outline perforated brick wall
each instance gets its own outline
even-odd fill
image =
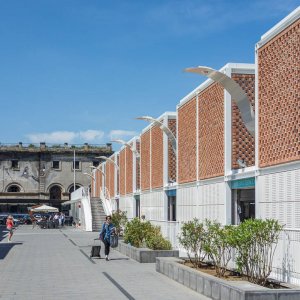
[[[141,181],[140,174],[140,160],[138,157],[136,160],[136,189],[139,190],[140,188],[140,179]],[[136,150],[137,150],[139,154],[140,152],[140,143],[138,140],[136,143]]]
[[[196,100],[195,98],[182,105],[178,110],[178,183],[183,183],[192,182],[196,180]]]
[[[128,147],[126,147],[126,194],[131,194],[133,191],[133,154],[132,150]]]
[[[199,132],[199,177],[201,180],[224,175],[224,90],[218,83],[214,83],[199,94],[198,106],[199,112],[198,124]]]
[[[174,152],[170,141],[168,141],[168,179],[175,182],[176,180],[176,156]],[[169,119],[168,122],[168,126],[176,138],[176,119]]]
[[[237,169],[241,168],[236,161],[239,159],[243,159],[247,166],[248,167],[255,165],[255,137],[251,135],[245,126],[241,116],[241,114],[236,104],[233,101],[232,106],[232,169]],[[255,104],[255,74],[232,74],[232,78],[238,83],[247,95],[249,99],[254,110]]]
[[[120,151],[119,156],[120,167],[119,172],[120,175],[119,188],[120,195],[124,196],[126,194],[125,185],[125,173],[126,175],[125,161],[126,157],[125,159],[126,152],[125,154],[125,148]]]
[[[153,126],[151,130],[151,182],[152,188],[159,188],[163,186],[163,131],[157,126]]]
[[[259,114],[259,166],[263,167],[300,160],[300,65],[300,19],[292,24],[283,31],[260,48],[258,50],[258,80]]]
[[[151,189],[150,188],[150,130],[148,130],[148,131],[142,134],[140,139],[141,155],[140,164],[141,162],[141,189],[142,191]]]
[[[113,163],[108,161],[106,163],[106,188],[108,189],[109,193],[109,194],[111,198],[115,196],[114,183],[114,169],[115,167]]]

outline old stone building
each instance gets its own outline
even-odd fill
[[[74,191],[74,181],[76,188],[90,185],[90,178],[85,173],[91,173],[90,165],[98,166],[99,160],[95,157],[103,155],[108,157],[113,153],[111,144],[107,144],[103,146],[93,146],[86,144],[79,146],[70,146],[66,143],[63,145],[47,145],[43,143],[36,145],[31,144],[26,146],[21,143],[17,145],[0,145],[0,176],[1,180],[0,191],[0,212],[27,212],[27,207],[39,204],[45,204],[57,207],[61,210],[61,203],[68,200],[71,192]]]

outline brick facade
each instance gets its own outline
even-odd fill
[[[248,167],[255,165],[255,137],[251,135],[245,126],[243,121],[241,117],[241,114],[236,104],[233,101],[232,106],[232,169],[239,169],[240,167],[237,162],[238,158],[243,159],[247,166]],[[232,78],[238,83],[247,95],[250,102],[254,110],[255,104],[255,74],[232,74]]]
[[[126,156],[126,194],[132,194],[133,190],[133,154],[132,150],[128,147],[125,148]]]
[[[140,190],[141,182],[140,183],[141,178],[140,173],[140,158],[136,158],[136,190]],[[136,149],[139,154],[140,154],[140,142],[138,141],[136,141]]]
[[[178,151],[178,182],[179,184],[196,181],[196,99],[194,98],[183,105],[178,109]]]
[[[199,177],[201,180],[224,175],[224,90],[218,83],[214,83],[199,94],[198,106],[199,112],[198,124],[199,132]]]
[[[300,159],[300,95],[299,97],[300,83],[299,79],[300,75],[299,67],[300,47],[300,19],[292,24],[279,34],[273,38],[267,43],[258,49],[258,89],[259,111],[259,166],[264,167],[294,161]]]
[[[115,197],[115,187],[114,183],[115,169],[115,165],[111,162],[107,161],[106,164],[106,172],[105,170],[106,178],[106,188],[108,189],[110,197],[112,198]]]
[[[170,141],[168,141],[168,179],[175,182],[176,180],[176,156],[174,152]],[[168,126],[176,138],[176,123],[177,125],[176,119],[169,119],[168,122]]]
[[[152,188],[159,188],[163,186],[163,152],[164,154],[163,147],[163,132],[160,128],[159,126],[153,126],[151,130],[151,182]]]
[[[126,174],[126,148],[124,148],[120,151],[119,155],[120,167],[119,172],[120,176],[119,187],[119,192],[121,196],[124,196],[126,193],[126,180],[125,182]]]
[[[141,146],[140,144],[141,150],[141,156],[140,160],[141,168],[141,189],[142,191],[149,190],[150,188],[150,130],[148,130],[148,131],[142,134],[140,140]]]

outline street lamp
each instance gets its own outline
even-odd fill
[[[161,122],[158,120],[152,117],[148,116],[143,116],[135,118],[139,120],[144,120],[154,124],[160,127],[162,131],[166,134],[170,141],[172,146],[172,148],[175,154],[176,157],[177,155],[177,142],[176,138],[170,129]]]
[[[113,142],[119,143],[125,146],[126,147],[128,147],[134,154],[135,152],[136,157],[139,158],[140,156],[140,155],[136,149],[132,147],[133,146],[123,140],[119,139],[115,139],[115,140],[110,141]]]
[[[236,103],[241,113],[242,118],[246,127],[251,135],[254,136],[255,134],[255,115],[249,99],[247,95],[243,90],[238,83],[231,78],[225,74],[221,72],[205,66],[199,66],[197,67],[186,68],[184,71],[199,74],[207,77],[220,84],[229,93]]]
[[[104,160],[107,161],[112,162],[117,168],[118,171],[119,169],[119,167],[115,161],[110,158],[109,158],[105,156],[99,156],[94,158],[99,158]]]
[[[103,170],[101,169],[98,168],[100,167],[90,166],[89,165],[90,168],[96,170],[96,171],[100,171],[105,178],[105,174]]]
[[[94,176],[91,175],[91,174],[84,172],[83,174],[90,177],[95,183],[95,179]]]

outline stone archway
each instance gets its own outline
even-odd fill
[[[59,185],[55,185],[53,186],[49,189],[50,199],[51,200],[61,200],[62,196],[62,189]]]

